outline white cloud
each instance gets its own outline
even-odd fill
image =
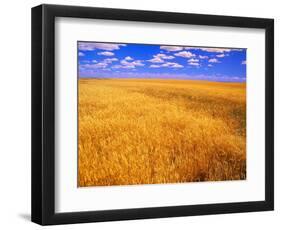
[[[209,62],[212,63],[221,63],[217,60],[219,59],[213,58],[209,59]]]
[[[243,49],[235,48],[211,48],[195,47],[185,47],[186,50],[199,50],[207,52],[222,53],[236,51],[243,51]]]
[[[183,68],[184,66],[174,62],[166,62],[166,63],[159,65],[157,65],[153,64],[148,67],[152,68],[159,68],[163,67],[174,68]]]
[[[120,63],[124,65],[128,64],[130,63],[125,60],[121,60]]]
[[[196,59],[192,58],[187,61],[188,63],[188,65],[197,66],[201,65],[199,63],[199,59]]]
[[[164,61],[159,57],[155,57],[149,60],[147,61],[154,63],[163,63]],[[155,55],[154,54],[154,56],[155,56]]]
[[[112,68],[114,69],[118,69],[123,67],[120,65],[113,65]]]
[[[152,68],[160,68],[162,66],[153,64],[148,67]]]
[[[221,58],[227,56],[224,54],[219,54],[215,56]]]
[[[185,67],[177,63],[173,62],[167,62],[161,65],[163,67],[180,68],[181,68]]]
[[[175,68],[183,68],[184,66],[177,63],[175,63],[170,67]]]
[[[233,50],[234,49],[222,48],[201,48],[202,51],[213,52],[220,53],[229,52]]]
[[[208,67],[212,67],[213,65],[212,64],[208,64]]]
[[[168,59],[166,60],[174,59],[175,57],[171,55],[167,55],[162,53],[158,53],[160,54],[153,55],[153,58],[147,61],[154,63],[164,63],[164,60],[162,59]]]
[[[99,62],[101,63],[91,64],[89,64],[81,65],[82,68],[91,69],[103,68],[107,67],[108,64],[103,62]]]
[[[114,56],[114,53],[112,52],[106,51],[104,52],[99,52],[98,55],[110,56]]]
[[[78,55],[80,56],[84,56],[86,55],[82,52],[79,52]]]
[[[107,67],[107,63],[101,62],[100,63],[94,64],[93,67],[102,68],[103,68]]]
[[[136,67],[132,66],[119,65],[116,65],[112,66],[112,68],[117,69],[121,68],[126,69],[133,69]]]
[[[137,60],[129,63],[132,64],[136,66],[143,66],[145,65],[141,62],[143,61]]]
[[[121,65],[117,65],[112,68],[135,68],[137,66],[144,66],[144,65],[141,60],[136,60],[132,62],[129,62],[124,59],[125,60],[122,60],[120,61]]]
[[[208,56],[200,55],[199,54],[199,58],[202,59],[208,59],[209,57]]]
[[[245,60],[241,62],[242,65],[246,65],[247,64],[246,60]]]
[[[161,53],[158,54],[153,56],[156,57],[163,59],[167,59],[170,60],[170,59],[174,59],[175,57],[171,55],[168,55]]]
[[[200,50],[202,48],[196,47],[184,47],[185,50]]]
[[[199,62],[199,60],[197,59],[192,58],[188,60],[189,64],[191,62]]]
[[[188,58],[195,57],[195,54],[190,53],[192,52],[186,51],[181,51],[183,52],[176,53],[175,56],[180,56],[181,57]]]
[[[79,50],[87,51],[91,51],[97,49],[105,50],[109,51],[116,50],[120,49],[120,46],[127,46],[124,44],[106,43],[100,43],[84,42],[79,42],[78,46]]]
[[[199,50],[209,52],[221,53],[235,51],[240,51],[240,49],[236,49],[224,48],[209,48],[193,47],[185,47],[186,50]]]
[[[127,66],[122,66],[122,68],[129,69],[134,69],[136,67],[132,65],[125,65]]]
[[[128,56],[124,58],[126,59],[124,60],[131,61],[134,59],[132,57]]]
[[[194,66],[198,66],[201,65],[197,62],[191,62],[187,64]]]
[[[117,58],[107,58],[103,60],[105,63],[111,63],[115,61],[119,61],[118,60]]]
[[[101,69],[106,70],[106,66],[107,68],[109,63],[110,64],[114,61],[118,61],[118,59],[116,58],[107,58],[105,59],[100,62],[99,62],[96,60],[91,60],[93,61],[91,62],[95,64],[88,64],[81,65],[81,68],[92,69],[103,68]]]
[[[160,50],[161,49],[168,51],[179,51],[183,50],[183,47],[177,46],[160,46]]]

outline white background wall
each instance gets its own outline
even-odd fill
[[[30,125],[31,121],[30,86],[31,82],[30,73],[30,42],[30,24],[31,16],[30,7],[43,3],[40,1],[32,0],[26,1],[12,0],[1,2],[0,21],[1,26],[0,45],[0,64],[1,68],[0,77],[0,103],[1,107],[0,116],[0,178],[1,182],[0,197],[0,229],[38,229],[39,226],[30,222],[30,188],[31,184],[30,175]],[[277,229],[277,225],[281,223],[281,190],[281,169],[280,165],[281,135],[281,124],[280,120],[281,110],[280,92],[281,82],[278,77],[280,70],[278,63],[281,51],[280,42],[280,7],[277,0],[250,1],[240,0],[227,1],[223,0],[198,0],[194,1],[180,0],[167,1],[161,0],[130,0],[97,0],[93,1],[79,0],[58,0],[54,1],[45,1],[44,3],[91,6],[119,8],[197,13],[275,18],[275,118],[275,173],[275,212],[269,212],[251,213],[175,218],[129,221],[89,224],[69,225],[67,229],[144,229],[148,228],[175,229],[185,228],[194,229],[272,229]],[[63,229],[67,226],[56,226],[55,229]]]

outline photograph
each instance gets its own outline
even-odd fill
[[[118,43],[109,43],[90,41],[77,41],[78,115],[78,187],[97,186],[130,185],[159,184],[196,182],[246,180],[246,57],[247,49],[238,47],[204,47],[200,46]]]
[[[263,11],[237,14],[235,10],[218,14],[202,14],[195,10],[160,11],[159,4],[153,8],[151,4],[140,9],[123,5],[118,8],[107,7],[43,4],[32,7],[31,16],[31,135],[31,221],[40,225],[53,225],[179,217],[211,215],[241,213],[273,211],[274,207],[274,113],[274,27],[275,19]],[[270,221],[263,221],[266,227]],[[248,221],[249,227],[254,221]],[[12,87],[6,87],[10,92]]]

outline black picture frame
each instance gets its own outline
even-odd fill
[[[270,19],[239,17],[163,12],[87,7],[52,5],[40,5],[32,8],[32,206],[31,210],[33,222],[43,225],[65,224],[91,222],[124,220],[150,218],[155,218],[217,214],[274,210],[274,204],[274,20]],[[263,201],[195,205],[147,208],[79,212],[55,213],[55,50],[54,43],[55,32],[54,28],[56,17],[121,20],[130,21],[164,23],[202,25],[265,29],[266,36],[265,41],[265,81],[266,103],[265,152],[265,200]]]

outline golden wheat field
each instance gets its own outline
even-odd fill
[[[78,186],[134,185],[138,184],[174,183],[205,181],[239,180],[246,179],[246,83],[222,83],[203,81],[180,80],[144,79],[79,79],[79,96],[78,109],[79,115]]]

